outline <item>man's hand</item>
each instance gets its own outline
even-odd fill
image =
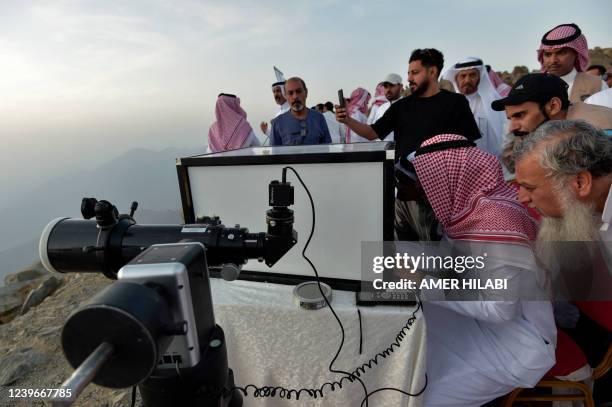
[[[360,136],[366,138],[370,140],[374,140],[378,138],[377,134],[372,128],[372,127],[364,123],[362,123],[350,117],[347,113],[347,109],[336,105],[335,108],[335,114],[336,120],[340,123],[344,124],[351,130],[356,133]]]
[[[347,109],[345,108],[340,107],[339,105],[335,105],[335,116],[337,121],[341,123],[346,124],[348,118]]]
[[[260,124],[260,128],[263,133],[266,134],[267,134],[268,127],[268,123],[266,122],[261,122]]]

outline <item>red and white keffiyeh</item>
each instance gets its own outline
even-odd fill
[[[512,88],[504,82],[503,81],[497,72],[492,69],[490,69],[488,73],[488,75],[493,85],[500,96],[504,97],[508,96],[509,93]]]
[[[567,47],[576,51],[578,56],[575,62],[575,67],[577,71],[582,72],[587,69],[589,60],[587,40],[583,33],[572,40],[571,38],[577,34],[580,29],[574,24],[563,24],[554,28],[545,34],[542,39],[542,42],[537,52],[538,60],[542,64],[541,71],[545,71],[543,64],[543,54],[545,50],[552,50]],[[545,42],[552,42],[555,44],[545,44]],[[562,41],[567,38],[569,41]]]
[[[347,106],[347,110],[350,115],[357,111],[359,111],[364,114],[366,114],[368,106],[368,103],[371,97],[370,93],[363,88],[359,87],[351,93],[349,102]]]
[[[421,184],[438,220],[443,227],[448,237],[452,239],[517,243],[528,244],[535,239],[537,231],[536,223],[529,216],[526,210],[517,200],[516,191],[508,187],[504,181],[501,166],[496,157],[475,147],[446,149],[418,155],[412,161]],[[467,139],[459,135],[443,134],[431,138],[422,143],[421,147],[442,142]]]
[[[384,87],[382,83],[379,83],[376,88],[374,98],[372,105],[373,106],[380,106],[388,101],[385,95],[385,91]]]
[[[240,107],[240,98],[224,95],[220,95],[217,100],[215,111],[216,120],[210,128],[208,135],[208,141],[211,151],[216,152],[242,148],[252,130],[252,128],[246,119],[247,115],[245,111]]]

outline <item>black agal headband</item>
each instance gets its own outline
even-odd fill
[[[447,141],[433,144],[421,147],[416,150],[414,154],[415,157],[421,155],[439,151],[458,148],[462,148],[475,147],[476,145],[473,141],[467,140],[450,140],[452,141]],[[402,168],[404,173],[414,180],[417,178],[416,171],[412,162],[406,157],[402,157],[400,160],[400,164]]]
[[[577,25],[572,23],[573,24],[562,24],[555,27],[543,35],[541,42],[543,45],[552,46],[565,44],[574,40],[578,38],[582,35],[581,29]],[[564,26],[571,27],[575,29],[574,34],[564,38],[551,40],[546,38],[551,32],[558,28]]]
[[[460,63],[455,64],[454,67],[456,69],[468,68],[471,67],[482,66],[483,64],[482,60],[478,59],[477,60]]]
[[[415,152],[415,157],[421,155],[438,151],[450,149],[459,148],[475,147],[476,145],[473,141],[467,140],[453,140],[432,144],[418,148]]]

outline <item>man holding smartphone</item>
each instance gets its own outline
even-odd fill
[[[300,145],[327,144],[331,143],[331,139],[328,127],[325,119],[323,115],[315,110],[310,109],[306,107],[306,100],[308,91],[304,82],[301,78],[296,77],[292,77],[285,82],[285,93],[290,106],[290,110],[272,120],[272,128],[271,145],[275,146],[284,145]]]
[[[336,119],[361,136],[371,140],[379,139],[383,140],[389,133],[394,132],[395,142],[395,162],[406,159],[409,154],[416,150],[423,141],[440,134],[455,134],[463,136],[470,140],[480,139],[480,133],[465,96],[438,88],[438,80],[444,61],[442,53],[435,49],[417,49],[411,53],[409,62],[408,79],[411,95],[401,99],[391,105],[381,118],[370,125],[353,120],[348,116],[345,108],[336,107]],[[398,237],[404,240],[432,240],[436,237],[431,235],[431,210],[413,201],[403,200],[400,192],[396,200],[396,219],[395,224]],[[401,190],[401,180],[397,188]]]

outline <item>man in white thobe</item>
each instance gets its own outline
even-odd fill
[[[415,169],[417,193],[424,194],[443,230],[445,243],[452,249],[450,258],[459,259],[478,256],[485,256],[483,269],[448,269],[459,280],[467,272],[481,278],[498,278],[507,281],[507,289],[447,290],[420,290],[427,329],[427,362],[428,386],[424,394],[426,407],[450,406],[478,407],[519,387],[533,387],[555,363],[556,330],[551,304],[546,295],[547,278],[538,267],[530,243],[536,236],[536,225],[527,212],[516,200],[516,193],[504,183],[499,161],[460,135],[443,134],[426,140],[410,160]],[[438,275],[422,270],[435,279]]]
[[[279,109],[273,118],[273,119],[288,111],[290,107],[286,99],[284,87],[285,83],[285,79],[283,73],[274,66],[274,69],[277,81],[272,84],[272,91],[275,101],[279,107]],[[271,133],[269,125],[267,122],[261,122],[260,127],[261,131],[267,136],[262,145],[266,145]]]
[[[456,91],[464,95],[468,100],[472,112],[481,134],[481,138],[475,142],[478,147],[496,156],[500,155],[502,150],[506,124],[506,118],[504,113],[495,111],[490,107],[493,101],[501,98],[491,81],[482,60],[475,57],[469,57],[457,63],[443,74],[442,78],[451,82]]]

